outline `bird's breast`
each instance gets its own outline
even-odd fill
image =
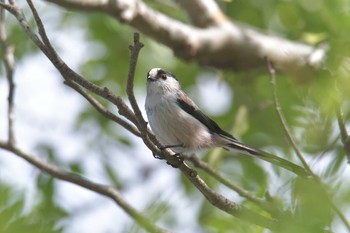
[[[175,101],[173,101],[159,97],[154,99],[146,98],[146,102],[145,107],[149,123],[154,133],[158,139],[164,146],[169,145],[184,145],[185,149],[178,149],[174,148],[174,151],[182,152],[186,150],[191,151],[207,147],[212,142],[212,135],[204,125],[179,107]]]

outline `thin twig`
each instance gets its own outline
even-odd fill
[[[348,159],[348,163],[350,163],[350,137],[347,131],[344,119],[343,113],[339,104],[337,104],[336,108],[336,112],[338,124],[340,130],[341,136],[341,140],[344,146],[346,154]]]
[[[338,105],[336,109],[338,123],[341,135],[341,139],[344,143],[347,140],[348,134],[345,124],[344,118],[343,116],[343,112],[341,110],[340,106]]]
[[[199,175],[193,176],[186,176],[191,182],[206,198],[212,205],[220,209],[229,214],[239,218],[258,225],[262,226],[271,230],[277,230],[278,226],[278,221],[275,219],[268,218],[262,215],[256,213],[248,209],[241,205],[230,200],[221,194],[217,192],[212,189],[203,181]]]
[[[269,72],[270,72],[271,77],[271,81],[273,89],[273,93],[275,106],[277,113],[281,123],[289,142],[292,146],[297,156],[302,163],[305,168],[310,174],[315,182],[319,185],[320,189],[324,194],[328,203],[333,210],[340,218],[349,231],[350,231],[350,223],[345,216],[334,203],[325,189],[321,181],[317,175],[311,170],[299,149],[296,144],[289,129],[285,118],[283,113],[277,96],[277,92],[275,72],[273,65],[269,59],[266,59]]]
[[[117,116],[104,107],[98,100],[91,95],[89,94],[85,91],[77,84],[72,82],[66,81],[65,80],[65,84],[69,86],[75,90],[79,93],[87,100],[88,100],[91,105],[99,112],[104,116],[120,125],[136,136],[140,137],[141,135],[140,131],[134,126],[129,123],[125,121],[121,118]]]
[[[45,31],[44,26],[41,20],[41,19],[38,14],[36,8],[35,8],[33,3],[31,0],[27,0],[27,4],[28,4],[31,10],[34,17],[35,22],[36,20],[36,25],[38,26],[38,30],[39,34],[40,35],[43,42],[49,49],[50,52],[54,51],[54,50],[49,40]]]
[[[139,107],[136,100],[133,89],[134,89],[134,79],[136,67],[136,65],[140,50],[142,49],[144,45],[139,41],[140,37],[139,33],[134,32],[134,44],[129,46],[130,54],[129,68],[128,75],[126,91],[128,96],[129,101],[134,112],[136,117],[138,129],[142,132],[147,132],[147,124],[143,118]]]
[[[130,54],[128,77],[126,89],[129,101],[134,112],[136,119],[136,124],[141,133],[142,138],[145,143],[150,149],[155,146],[161,149],[161,146],[159,142],[147,126],[147,122],[144,119],[135,97],[134,92],[134,79],[136,67],[137,60],[140,52],[144,45],[140,41],[140,34],[135,32],[134,35],[134,41],[133,39],[134,44],[129,46]],[[198,174],[194,171],[187,165],[181,161],[180,161],[173,156],[175,153],[168,149],[160,151],[162,152],[158,154],[163,158],[169,163],[175,167],[179,167],[182,166],[183,171],[184,171],[191,176],[197,175]]]
[[[40,39],[32,30],[24,16],[21,9],[17,7],[15,3],[11,5],[5,4],[0,2],[1,7],[2,6],[16,17],[23,29],[29,37],[37,46],[47,57],[58,70],[61,74],[63,78],[69,81],[74,82],[94,93],[108,100],[118,107],[119,113],[125,117],[129,120],[134,123],[136,122],[135,116],[131,110],[124,102],[120,97],[115,95],[107,88],[103,88],[96,85],[88,81],[75,72],[63,61],[52,47],[50,42],[45,42],[51,45],[47,47]],[[42,38],[48,38],[46,31],[42,23],[38,23],[37,25]],[[41,22],[41,20],[37,13],[33,13],[36,22]],[[31,10],[35,10],[35,8],[31,8]]]
[[[14,74],[15,67],[14,50],[14,46],[9,45],[7,40],[7,36],[5,24],[5,9],[1,7],[0,10],[0,43],[2,48],[4,52],[4,64],[8,85],[9,90],[8,95],[8,110],[7,114],[8,124],[8,141],[11,145],[15,143],[14,127],[14,120],[15,116],[14,109],[14,97],[15,93]],[[0,2],[3,3],[2,0]]]
[[[14,145],[9,145],[8,143],[0,141],[0,148],[7,150],[26,160],[28,162],[36,167],[52,176],[65,181],[72,183],[108,197],[115,201],[122,209],[140,224],[140,226],[150,232],[155,232],[164,233],[169,231],[160,228],[145,216],[132,207],[128,202],[126,202],[122,196],[116,188],[109,186],[96,183],[86,179],[74,173],[68,172],[61,169],[54,165],[39,159],[39,157],[26,152]]]
[[[273,90],[273,95],[275,107],[277,114],[282,125],[284,131],[290,144],[291,144],[297,156],[303,165],[307,172],[315,177],[317,176],[312,172],[312,171],[297,146],[293,138],[287,125],[287,123],[282,111],[277,95],[276,81],[275,70],[271,61],[267,59],[267,63],[268,69],[270,73],[271,78],[271,82]]]
[[[255,203],[271,214],[275,215],[279,212],[278,209],[273,206],[272,203],[269,203],[249,192],[238,185],[229,180],[223,175],[219,172],[214,169],[207,163],[198,158],[196,155],[192,154],[191,156],[186,157],[186,159],[192,162],[194,166],[201,169],[206,172],[215,179],[236,192],[242,197],[243,197]]]

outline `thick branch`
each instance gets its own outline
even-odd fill
[[[218,25],[228,21],[227,17],[226,17],[217,4],[214,0],[190,0],[192,1],[184,0],[178,0],[178,2],[181,6],[187,13],[191,19],[194,24],[195,25],[199,27],[206,28],[206,27]]]
[[[129,25],[172,49],[178,57],[188,60],[196,60],[200,65],[243,71],[260,69],[266,72],[264,58],[267,57],[275,64],[275,67],[283,72],[303,77],[309,77],[314,69],[320,67],[325,55],[325,50],[321,48],[317,48],[304,44],[290,41],[283,38],[265,34],[255,29],[245,26],[230,22],[225,23],[217,26],[202,29],[187,25],[158,12],[153,10],[141,1],[134,1],[119,0],[113,1],[91,0],[87,1],[79,0],[49,0],[49,1],[64,7],[87,11],[101,12],[112,16],[118,19],[119,21]]]

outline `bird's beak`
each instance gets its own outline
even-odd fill
[[[150,75],[147,76],[147,81],[155,81],[156,79]]]

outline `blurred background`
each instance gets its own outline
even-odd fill
[[[16,139],[20,147],[67,170],[71,170],[93,181],[114,186],[120,190],[126,200],[160,226],[176,232],[269,232],[261,228],[234,218],[211,206],[197,189],[193,187],[179,171],[154,158],[142,141],[114,123],[104,118],[77,93],[63,84],[63,80],[47,58],[35,48],[12,16],[6,14],[9,42],[15,46],[16,69],[15,122]],[[349,112],[350,83],[348,78],[349,70],[349,2],[338,0],[331,1],[321,0],[298,1],[280,0],[260,0],[231,1],[217,1],[224,13],[232,19],[293,40],[319,46],[327,43],[328,52],[324,70],[319,71],[316,78],[303,77],[302,81],[277,73],[277,92],[284,113],[297,144],[311,167],[321,178],[332,199],[346,217],[350,220],[350,172],[335,114],[334,108],[339,101],[346,120]],[[135,77],[135,92],[139,105],[144,109],[146,74],[152,67],[161,67],[174,73],[187,93],[201,108],[224,128],[246,144],[269,151],[294,162],[300,164],[287,140],[274,108],[270,75],[257,72],[241,73],[198,66],[195,61],[185,61],[177,59],[170,49],[141,34],[141,40],[145,45],[140,54]],[[76,233],[144,232],[135,222],[111,200],[79,187],[50,177],[11,153],[0,149],[0,232],[53,232]],[[126,99],[125,92],[129,60],[128,45],[132,43],[134,29],[102,14],[74,12],[42,1],[35,1],[36,6],[54,46],[65,62],[91,82],[104,86]],[[283,209],[300,211],[299,217],[315,222],[318,227],[335,232],[348,232],[338,216],[326,208],[322,208],[324,201],[318,194],[317,189],[295,178],[293,174],[264,162],[239,154],[229,154],[221,149],[200,153],[202,158],[234,182],[255,195],[264,198],[268,192]],[[0,67],[0,139],[5,140],[7,136],[7,100],[8,88],[4,68]],[[181,21],[190,23],[185,13],[172,1],[148,0],[144,1],[155,9]],[[210,187],[253,210],[260,211],[254,204],[241,197],[203,172],[199,171]],[[18,4],[24,7],[27,18],[33,21],[26,5],[19,0]],[[109,109],[116,113],[116,108],[110,104]],[[298,206],[300,194],[304,204]]]

